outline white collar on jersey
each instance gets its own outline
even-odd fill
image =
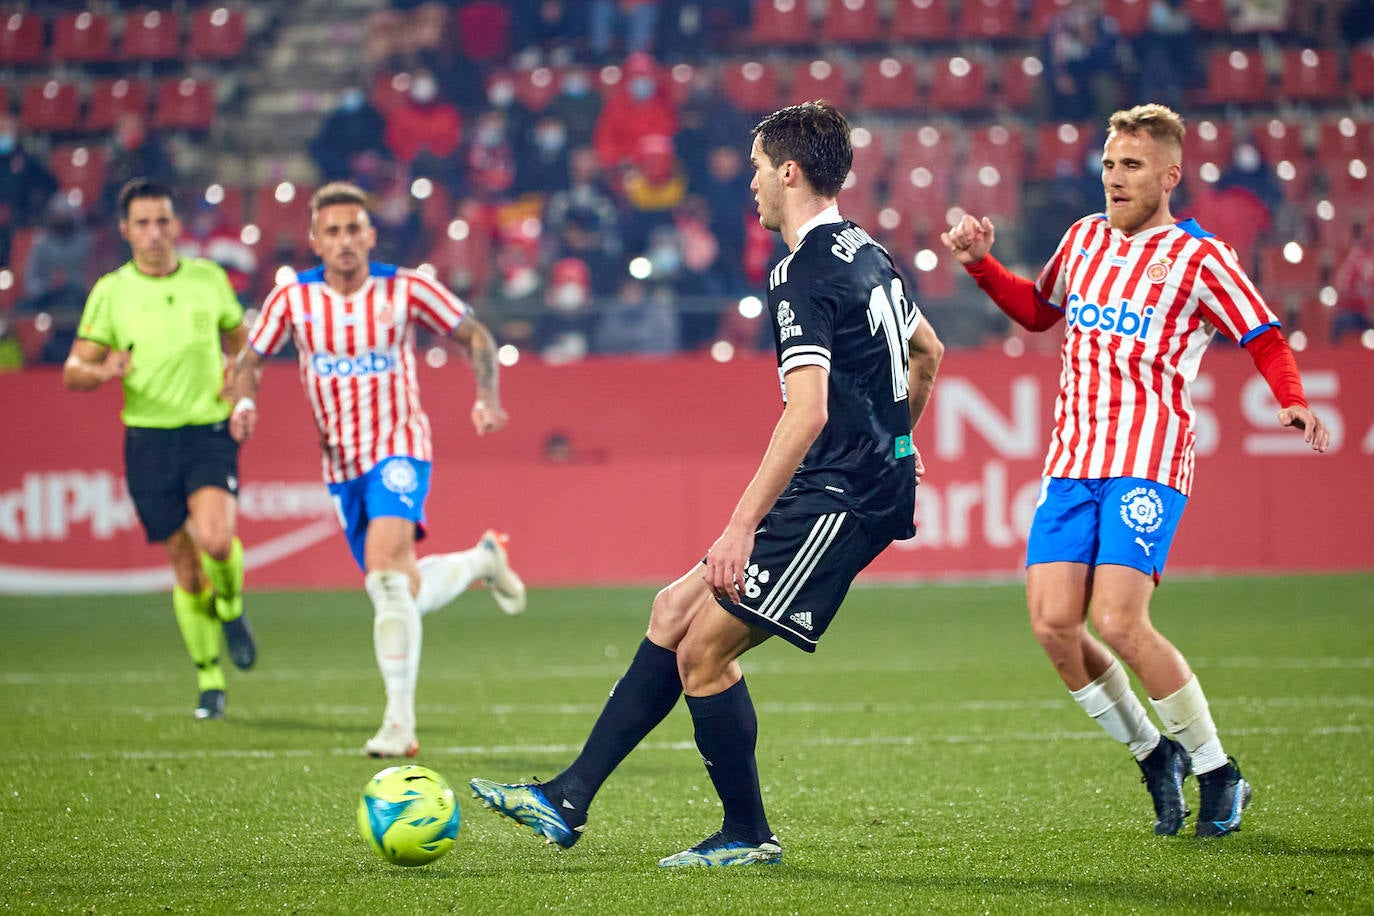
[[[798,247],[809,231],[820,225],[838,222],[842,221],[837,204],[829,207],[819,213],[799,228],[797,238]]]

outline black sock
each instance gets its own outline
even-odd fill
[[[580,754],[567,769],[544,785],[544,793],[559,810],[570,827],[578,827],[585,823],[588,808],[596,792],[619,764],[671,711],[682,691],[675,652],[654,644],[646,638],[640,645],[629,667],[614,687]]]
[[[757,717],[745,682],[742,677],[736,684],[719,694],[705,697],[687,696],[686,700],[694,722],[696,743],[724,809],[723,830],[732,838],[759,843],[772,837],[762,803],[755,754],[757,731]]]

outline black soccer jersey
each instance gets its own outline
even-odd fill
[[[824,367],[829,373],[828,419],[779,502],[779,509],[793,502],[823,511],[853,511],[874,534],[900,540],[913,536],[915,482],[908,399],[908,342],[922,317],[918,307],[906,297],[904,285],[887,251],[852,222],[841,220],[812,226],[797,246],[770,274],[768,298],[781,381],[792,368],[809,365]]]

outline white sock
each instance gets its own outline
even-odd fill
[[[420,587],[415,602],[421,616],[445,606],[466,590],[473,581],[491,574],[491,554],[479,546],[468,550],[445,554],[428,555],[419,559]]]
[[[1099,677],[1084,687],[1070,693],[1075,702],[1116,740],[1127,745],[1136,760],[1143,760],[1159,743],[1161,735],[1149,718],[1144,706],[1130,688],[1129,678],[1119,660],[1114,659],[1110,667]]]
[[[1227,760],[1210,713],[1209,705],[1197,679],[1194,674],[1184,686],[1169,696],[1151,702],[1169,734],[1181,743],[1190,756],[1194,773],[1198,775],[1209,772],[1226,764]]]
[[[374,645],[377,664],[384,683],[387,700],[384,718],[411,728],[415,725],[414,698],[420,659],[422,639],[421,619],[411,594],[409,576],[403,572],[371,572],[365,576],[365,589],[374,606]]]

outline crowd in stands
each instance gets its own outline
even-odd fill
[[[749,129],[759,116],[782,104],[825,96],[841,106],[856,127],[854,176],[840,198],[842,208],[890,249],[953,344],[975,345],[1003,338],[1009,331],[944,256],[935,238],[957,206],[999,220],[999,251],[1025,274],[1034,275],[1071,221],[1102,206],[1098,161],[1106,116],[1117,107],[1151,99],[1175,105],[1189,122],[1184,186],[1173,207],[1232,243],[1278,313],[1312,345],[1360,339],[1374,304],[1374,120],[1374,0],[1301,3],[1284,0],[614,0],[431,3],[396,2],[369,15],[359,55],[366,67],[350,75],[308,146],[319,180],[353,179],[374,195],[380,259],[428,268],[477,307],[503,340],[560,361],[598,353],[667,353],[729,339],[737,347],[766,347],[767,327],[740,300],[762,295],[767,270],[782,253],[780,240],[757,224],[750,187]],[[113,113],[106,128],[73,148],[62,130],[34,130],[7,100],[0,108],[0,263],[12,265],[8,285],[0,272],[0,323],[41,312],[66,317],[78,312],[91,281],[123,257],[113,226],[113,192],[129,175],[146,174],[183,186],[184,250],[223,263],[246,305],[261,301],[283,266],[307,267],[305,187],[227,188],[177,165],[177,144],[206,141],[204,131],[160,127],[146,107]],[[8,58],[0,35],[0,67],[14,67],[8,98],[39,77]],[[30,356],[63,357],[59,339]],[[83,179],[82,169],[98,158],[98,183]]]

